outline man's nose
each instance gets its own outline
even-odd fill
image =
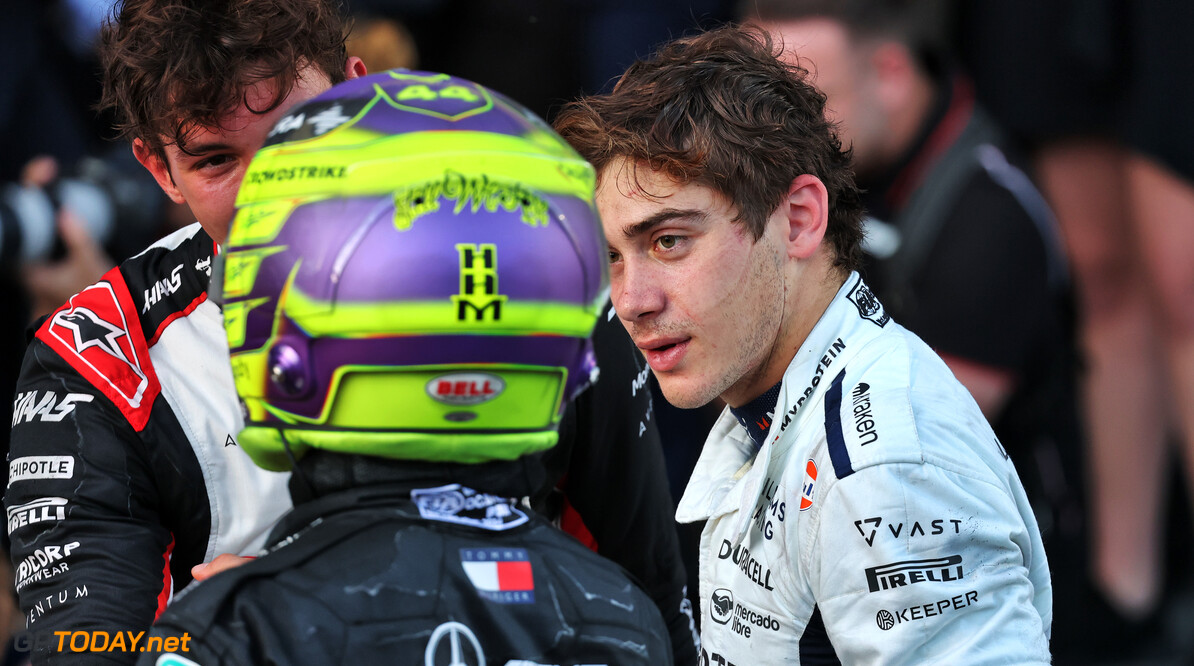
[[[648,262],[644,262],[624,259],[622,270],[611,279],[611,292],[614,306],[620,318],[628,323],[646,318],[659,313],[664,307],[666,300],[662,278]]]

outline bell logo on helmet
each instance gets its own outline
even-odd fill
[[[494,399],[505,390],[505,382],[500,377],[486,373],[453,373],[438,376],[430,380],[426,386],[426,391],[431,398],[439,402],[450,405],[476,405]]]

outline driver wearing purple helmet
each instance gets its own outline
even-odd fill
[[[543,485],[538,455],[554,446],[564,405],[590,382],[596,369],[589,337],[608,296],[605,244],[594,203],[594,171],[550,128],[523,107],[475,83],[441,74],[395,70],[346,82],[283,116],[247,170],[222,264],[225,327],[246,425],[238,440],[257,464],[272,470],[293,469],[294,508],[268,538],[267,555],[203,583],[168,608],[147,640],[156,651],[189,637],[187,657],[200,663],[661,664],[673,661],[667,628],[653,602],[622,569],[555,528],[521,500]],[[141,663],[163,663],[147,652]]]

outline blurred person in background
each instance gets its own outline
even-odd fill
[[[827,95],[827,114],[841,129],[843,141],[852,148],[855,168],[867,210],[864,275],[893,317],[925,340],[973,395],[1018,469],[1039,520],[1054,573],[1053,584],[1059,602],[1052,643],[1055,656],[1079,647],[1088,625],[1078,611],[1086,595],[1082,441],[1077,415],[1077,366],[1069,276],[1055,222],[1044,200],[1022,169],[1007,134],[976,101],[971,81],[954,63],[948,51],[949,6],[934,0],[746,0],[742,18],[757,24],[782,44],[786,58],[810,71],[810,80]]]
[[[134,155],[175,203],[189,206],[199,221],[164,238],[71,299],[42,324],[25,357],[13,430],[13,462],[22,473],[6,492],[13,561],[18,565],[17,586],[28,628],[36,635],[81,626],[126,630],[147,627],[176,593],[205,572],[199,565],[221,554],[255,554],[275,520],[291,506],[284,473],[270,473],[253,465],[235,440],[243,419],[225,363],[228,351],[221,321],[229,317],[207,298],[211,267],[231,221],[234,199],[247,165],[275,124],[291,107],[365,71],[360,59],[346,55],[344,25],[336,3],[330,0],[227,2],[188,0],[128,0],[120,4],[100,43],[105,71],[105,106],[118,112],[118,127],[132,142]],[[542,459],[547,480],[531,500],[565,528],[639,577],[667,620],[677,663],[694,663],[695,647],[663,464],[648,394],[632,389],[644,366],[618,323],[604,314],[593,340],[603,379],[570,404],[560,425],[560,444]],[[69,568],[39,565],[38,550],[48,543],[63,555],[70,544]],[[312,128],[324,127],[340,116],[331,107],[322,115],[291,120]],[[295,178],[322,178],[302,170]],[[54,657],[43,649],[36,659]]]
[[[151,635],[193,639],[180,656],[200,663],[255,664],[593,663],[649,665],[671,663],[668,632],[655,605],[622,570],[563,533],[520,501],[544,483],[537,455],[555,445],[565,401],[584,390],[597,369],[588,336],[606,306],[608,282],[604,239],[593,202],[593,169],[527,109],[470,81],[424,71],[385,72],[347,82],[292,110],[248,168],[224,257],[224,311],[247,314],[227,321],[233,373],[248,416],[238,440],[259,466],[292,472],[295,507],[274,531],[263,557],[205,582],[170,606]],[[345,171],[344,177],[315,184],[265,178],[300,164]],[[290,121],[318,115],[334,105],[345,110],[337,125],[314,131]],[[161,663],[147,652],[140,663]]]
[[[1194,656],[1194,639],[1187,629],[1194,620],[1194,578],[1187,564],[1194,553],[1194,525],[1191,521],[1194,480],[1194,247],[1194,126],[1187,120],[1194,96],[1189,74],[1194,66],[1194,5],[1183,0],[979,1],[962,4],[960,48],[976,78],[979,97],[1032,151],[1039,181],[1059,220],[1077,287],[1081,345],[1084,356],[1083,403],[1089,450],[1092,574],[1115,625],[1107,655],[1133,659],[1167,644]]]

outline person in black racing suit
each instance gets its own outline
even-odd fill
[[[544,466],[536,457],[556,444],[564,401],[589,385],[597,365],[588,337],[604,309],[607,290],[605,244],[593,199],[594,171],[542,122],[522,107],[470,81],[424,72],[393,70],[340,84],[292,111],[249,167],[223,257],[223,295],[233,374],[246,416],[239,443],[256,464],[273,471],[296,467],[290,484],[296,507],[273,533],[266,555],[197,585],[165,611],[145,645],[204,663],[511,663],[658,664],[672,661],[668,631],[656,606],[622,569],[558,530],[521,500],[543,485]],[[352,173],[354,177],[309,186],[267,177],[300,164]],[[342,109],[340,123],[323,131],[294,128],[290,118],[316,115],[334,106]],[[144,653],[140,663],[160,663],[158,654]],[[264,232],[260,214],[276,216]]]
[[[37,662],[54,659],[54,630],[143,630],[192,579],[192,568],[222,553],[253,554],[261,547],[271,526],[291,505],[285,486],[289,475],[257,469],[241,449],[237,434],[243,424],[226,361],[228,351],[219,308],[206,297],[210,273],[233,212],[233,201],[248,161],[286,111],[338,81],[365,73],[358,59],[344,57],[340,17],[326,0],[253,0],[251,4],[127,0],[104,35],[106,101],[120,112],[136,155],[174,200],[189,204],[198,221],[121,264],[46,319],[31,341],[14,401],[10,481],[5,498],[17,586]],[[596,548],[641,579],[668,620],[677,663],[695,663],[691,617],[685,612],[684,583],[659,445],[648,396],[634,387],[643,367],[620,326],[602,316],[595,337],[603,376],[565,414],[562,443],[544,457],[551,474],[534,499],[574,532],[590,531]],[[128,662],[132,655],[97,653],[93,657]],[[197,72],[197,84],[179,89],[175,82]],[[178,4],[191,6],[182,19],[167,10]]]

